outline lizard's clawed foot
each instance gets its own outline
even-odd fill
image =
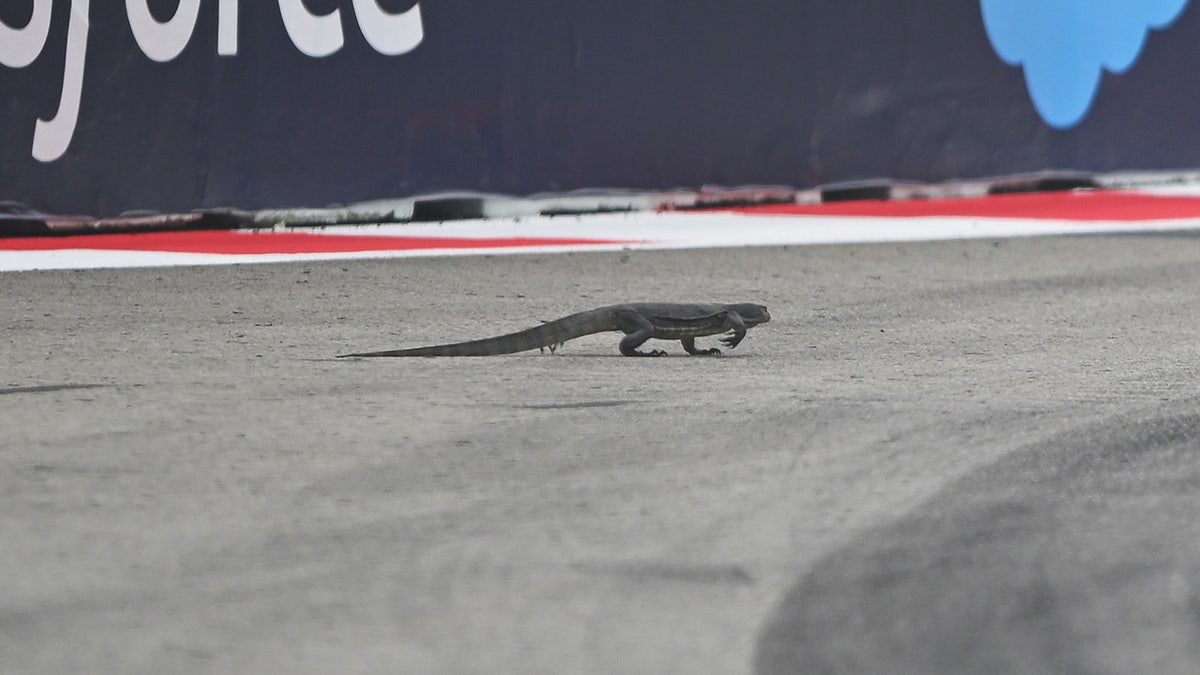
[[[656,357],[667,356],[668,354],[667,352],[662,350],[655,349],[648,351],[639,351],[634,353],[638,356],[649,357]]]
[[[730,334],[722,337],[718,339],[719,342],[730,348],[734,348],[740,343],[744,336],[740,336],[736,334]]]
[[[708,348],[710,349],[698,350],[694,355],[711,356],[717,356],[722,354],[722,351],[718,348]]]

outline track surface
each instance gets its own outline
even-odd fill
[[[0,643],[0,672],[596,673],[1035,672],[1191,673],[1200,660],[1200,239],[1176,235],[304,263],[193,268],[32,272],[1,275],[6,360],[0,385]],[[775,316],[728,356],[629,359],[616,357],[615,336],[581,338],[554,357],[526,354],[484,359],[332,360],[332,354],[488,336],[589,307],[627,300],[761,301]]]

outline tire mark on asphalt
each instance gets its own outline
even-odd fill
[[[560,410],[614,407],[644,403],[644,401],[628,400],[600,400],[596,401],[590,401],[566,403],[534,404],[515,406],[516,409],[535,410]]]
[[[16,386],[0,388],[0,395],[22,394],[35,393],[44,393],[102,388],[110,385],[96,384],[60,384],[58,385],[48,385]]]
[[[755,580],[742,566],[734,564],[686,564],[652,561],[620,561],[618,562],[576,562],[571,565],[572,569],[584,573],[619,576],[645,581],[673,581],[706,584],[752,584]]]
[[[818,564],[792,587],[758,636],[755,663],[757,673],[887,672],[892,673],[1022,672],[1090,673],[1097,672],[1192,672],[1200,656],[1200,405],[1193,402],[1140,415],[1120,416],[1035,443],[950,485],[943,493],[895,523],[869,532]]]

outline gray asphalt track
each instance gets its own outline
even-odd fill
[[[1129,236],[851,246],[409,260],[0,275],[6,356],[0,380],[0,673],[821,673],[1192,673],[1200,669],[1200,239],[1184,236]],[[594,306],[632,300],[756,301],[769,305],[775,318],[727,356],[632,359],[616,357],[616,336],[584,337],[553,356],[526,354],[480,359],[333,360],[332,354],[489,336]]]

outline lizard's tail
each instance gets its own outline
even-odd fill
[[[566,341],[590,334],[619,329],[614,325],[609,325],[600,314],[589,311],[572,315],[531,328],[517,332],[490,338],[447,344],[395,350],[339,355],[339,358],[350,357],[466,356],[488,356],[514,353],[542,348],[555,348]]]

